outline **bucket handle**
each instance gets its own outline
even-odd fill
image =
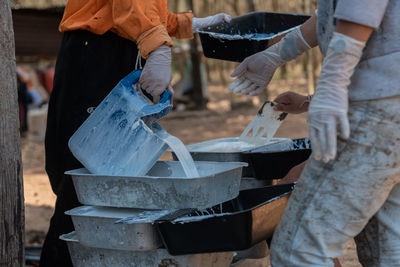
[[[139,81],[140,77],[142,73],[142,69],[137,69],[128,74],[128,75],[121,80],[121,84],[126,87],[132,87],[133,92],[138,95],[140,95],[148,99],[141,91],[137,86],[133,86],[131,85],[136,85]],[[156,104],[152,105],[153,107],[159,105],[163,106],[167,104],[168,105],[172,105],[172,94],[167,88],[160,97],[160,101]]]

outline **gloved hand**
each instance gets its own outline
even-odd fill
[[[309,104],[311,100],[311,96],[304,96],[291,91],[280,94],[272,101],[277,103],[278,104],[274,106],[274,110],[279,111],[285,112],[291,114],[298,114],[302,113],[307,112]]]
[[[237,77],[235,81],[230,85],[229,90],[238,93],[246,94],[252,96],[260,94],[264,90],[265,90],[277,68],[279,67],[288,61],[294,59],[310,48],[310,47],[304,39],[299,26],[296,29],[286,35],[281,41],[265,50],[248,57],[239,65],[231,75],[233,77]]]
[[[171,47],[164,45],[162,45],[152,52],[147,59],[140,78],[139,83],[142,89],[149,93],[153,98],[153,102],[156,103],[159,101],[161,95],[170,85],[172,79],[171,64]]]
[[[337,147],[337,124],[340,128],[340,136],[346,140],[350,134],[350,128],[347,115],[348,109],[348,97],[347,88],[350,83],[350,79],[360,59],[365,43],[354,39],[348,36],[335,32],[330,42],[323,64],[315,95],[312,100],[309,109],[309,132],[312,145],[313,155],[316,160],[322,160],[326,162],[335,158]]]
[[[229,23],[231,20],[232,19],[230,15],[224,13],[220,13],[218,14],[213,16],[209,16],[204,18],[198,18],[194,17],[192,20],[192,28],[193,32],[197,32],[199,29],[213,25],[221,22],[225,22]]]

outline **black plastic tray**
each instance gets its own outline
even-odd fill
[[[190,152],[190,153],[195,161],[210,161],[225,162],[229,161],[244,162],[249,163],[248,167],[243,168],[242,177],[250,177],[262,180],[268,180],[281,179],[289,172],[291,168],[307,160],[311,153],[310,142],[308,138],[303,138],[299,139],[293,139],[292,149],[281,151],[276,151],[262,152],[263,148],[258,149],[245,152],[226,153],[204,152]],[[176,154],[172,153],[173,159],[177,160]]]
[[[181,255],[199,253],[234,251],[247,249],[264,240],[270,239],[281,217],[286,206],[289,195],[294,188],[294,184],[285,184],[241,191],[239,196],[235,199],[222,204],[225,215],[221,215],[213,217],[209,217],[202,220],[182,223],[183,222],[166,222],[158,223],[157,226],[165,246],[171,255]],[[214,210],[219,210],[220,205],[210,208]],[[196,218],[196,214],[192,212],[191,216]]]
[[[244,152],[242,156],[245,162],[249,164],[248,168],[252,169],[256,179],[264,180],[279,179],[283,178],[293,167],[307,160],[311,154],[311,150],[310,141],[308,138],[304,138],[300,139],[293,139],[293,148],[289,150],[285,151],[269,152],[258,152],[254,151],[250,152]]]
[[[199,33],[203,49],[203,52],[206,57],[211,58],[239,62],[243,61],[247,57],[263,50],[274,44],[278,41],[292,28],[302,24],[311,17],[309,15],[290,13],[258,12],[254,12],[234,18],[230,23],[223,23],[202,29]],[[267,34],[275,34],[270,37],[262,40],[246,39],[232,40],[225,38],[216,38],[208,33],[220,33],[232,35],[240,35],[260,33]]]

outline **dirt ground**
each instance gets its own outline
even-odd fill
[[[261,103],[255,99],[243,96],[237,96],[227,92],[227,87],[210,85],[208,109],[203,111],[174,111],[161,121],[162,126],[170,133],[178,137],[186,144],[222,137],[233,137],[238,136],[252,119]],[[55,197],[51,190],[44,168],[44,142],[34,142],[26,138],[22,140],[22,151],[24,170],[25,209],[26,219],[26,240],[29,245],[39,245],[43,242],[53,210],[55,202]],[[298,138],[307,136],[306,114],[288,116],[277,133],[275,137],[283,137]],[[270,99],[282,92],[292,90],[306,94],[306,81],[302,79],[285,81],[273,81],[269,89]],[[340,259],[343,267],[355,267],[361,266],[357,259],[354,243],[350,242],[344,254]],[[168,155],[162,158],[167,159]]]

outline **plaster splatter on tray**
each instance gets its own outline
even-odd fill
[[[234,40],[241,40],[245,39],[254,40],[263,40],[268,39],[274,36],[276,34],[274,33],[251,33],[240,35],[242,34],[233,34],[221,33],[202,31],[198,31],[201,33],[208,34],[212,37],[219,39]]]
[[[199,31],[199,33],[206,34],[207,34],[214,38],[222,40],[231,40],[229,41],[238,40],[254,40],[259,41],[271,39],[279,35],[280,35],[284,34],[294,29],[291,29],[276,33],[254,33],[236,34],[222,33],[206,31]]]

